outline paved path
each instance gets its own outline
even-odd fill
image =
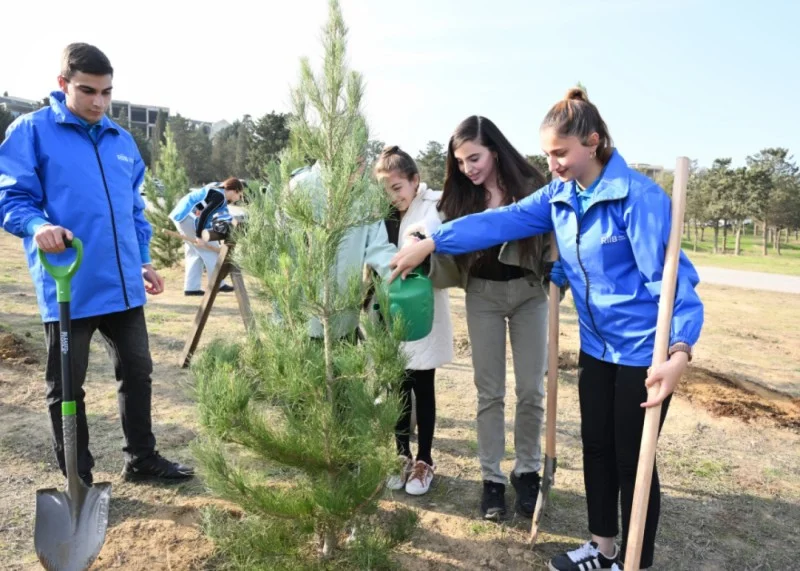
[[[729,286],[786,293],[800,294],[800,276],[792,276],[749,271],[727,269],[715,267],[697,266],[696,268],[699,274],[701,283]]]

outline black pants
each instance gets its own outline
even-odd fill
[[[403,407],[403,412],[396,426],[396,442],[398,453],[412,458],[410,447],[411,395],[412,389],[416,398],[416,411],[418,431],[418,453],[416,459],[432,465],[431,451],[435,425],[436,410],[434,381],[435,377],[435,369],[427,370],[407,370],[401,389],[401,400]]]
[[[151,381],[152,365],[143,306],[126,311],[81,319],[73,320],[71,324],[71,350],[73,390],[77,408],[77,438],[78,470],[80,474],[89,473],[95,464],[89,449],[89,439],[84,400],[83,385],[87,371],[91,338],[97,329],[101,334],[114,366],[117,385],[118,404],[125,443],[123,450],[125,459],[132,462],[151,455],[155,447],[155,439],[151,429]],[[61,380],[59,334],[59,322],[49,322],[44,324],[48,350],[46,373],[46,398],[50,415],[55,453],[61,471],[65,473],[64,452],[61,413]]]
[[[647,376],[647,367],[622,366],[603,362],[581,352],[579,359],[579,387],[585,487],[587,500],[590,533],[603,537],[615,537],[618,533],[618,503],[622,509],[622,556],[625,552],[645,411],[640,405],[648,399],[644,381]],[[654,466],[646,519],[640,565],[644,568],[652,566],[655,540],[660,512],[660,488],[657,470]],[[663,424],[671,397],[663,401],[659,431]]]

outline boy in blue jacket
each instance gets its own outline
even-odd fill
[[[651,180],[630,168],[613,145],[604,121],[581,89],[573,89],[549,111],[542,124],[541,141],[556,179],[541,190],[512,205],[460,218],[443,225],[431,237],[403,250],[393,259],[393,278],[418,266],[432,252],[455,255],[484,249],[500,243],[555,231],[560,255],[560,265],[572,289],[580,326],[579,391],[585,486],[591,539],[579,548],[554,557],[549,563],[550,571],[583,571],[587,569],[622,569],[644,419],[644,409],[662,403],[662,425],[673,392],[690,359],[692,347],[698,340],[703,322],[703,305],[694,288],[700,280],[688,257],[681,253],[670,339],[669,361],[648,372],[653,354],[662,275],[670,228],[671,208],[669,196]],[[652,565],[660,505],[659,473],[654,469],[645,527],[641,563],[642,570]],[[616,545],[619,500],[622,508],[622,549]],[[660,382],[659,393],[648,401],[647,387]],[[559,272],[557,268],[552,275],[555,282]]]
[[[99,330],[113,362],[118,386],[118,402],[125,443],[123,477],[130,480],[149,479],[179,480],[193,477],[193,469],[171,462],[159,455],[151,428],[151,380],[152,366],[143,306],[147,294],[161,294],[165,284],[152,265],[148,249],[152,230],[144,215],[145,206],[139,192],[145,168],[132,136],[105,115],[111,100],[113,69],[104,53],[90,44],[74,43],[64,49],[58,90],[50,94],[50,106],[18,118],[7,130],[5,141],[0,146],[0,220],[5,231],[22,238],[44,326],[48,348],[46,371],[46,400],[49,408],[56,457],[61,471],[65,472],[61,411],[61,384],[58,309],[54,282],[39,262],[37,250],[42,249],[57,262],[65,248],[64,239],[80,238],[84,244],[85,260],[71,282],[73,380],[77,407],[78,472],[86,483],[91,485],[94,460],[88,448],[89,439],[82,386],[86,375],[91,337]]]

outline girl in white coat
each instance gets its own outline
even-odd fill
[[[446,290],[434,289],[434,321],[431,333],[423,339],[402,344],[408,359],[406,374],[402,387],[403,413],[396,426],[396,442],[400,464],[400,472],[389,479],[387,486],[395,490],[405,489],[408,494],[421,495],[427,492],[433,480],[435,468],[431,453],[436,416],[434,382],[436,368],[453,360],[453,331],[450,316],[448,294]],[[389,240],[396,245],[420,235],[429,236],[442,224],[437,208],[442,192],[429,189],[421,182],[417,166],[411,156],[396,146],[384,147],[374,169],[376,178],[383,183],[394,209],[386,223]],[[415,396],[418,433],[418,450],[415,462],[410,449],[411,391]]]

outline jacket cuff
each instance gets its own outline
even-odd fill
[[[26,235],[31,236],[35,235],[35,234],[41,226],[51,223],[42,217],[37,216],[28,221],[25,228]]]
[[[140,244],[140,250],[141,264],[143,265],[151,263],[151,258],[149,250],[149,243]]]

